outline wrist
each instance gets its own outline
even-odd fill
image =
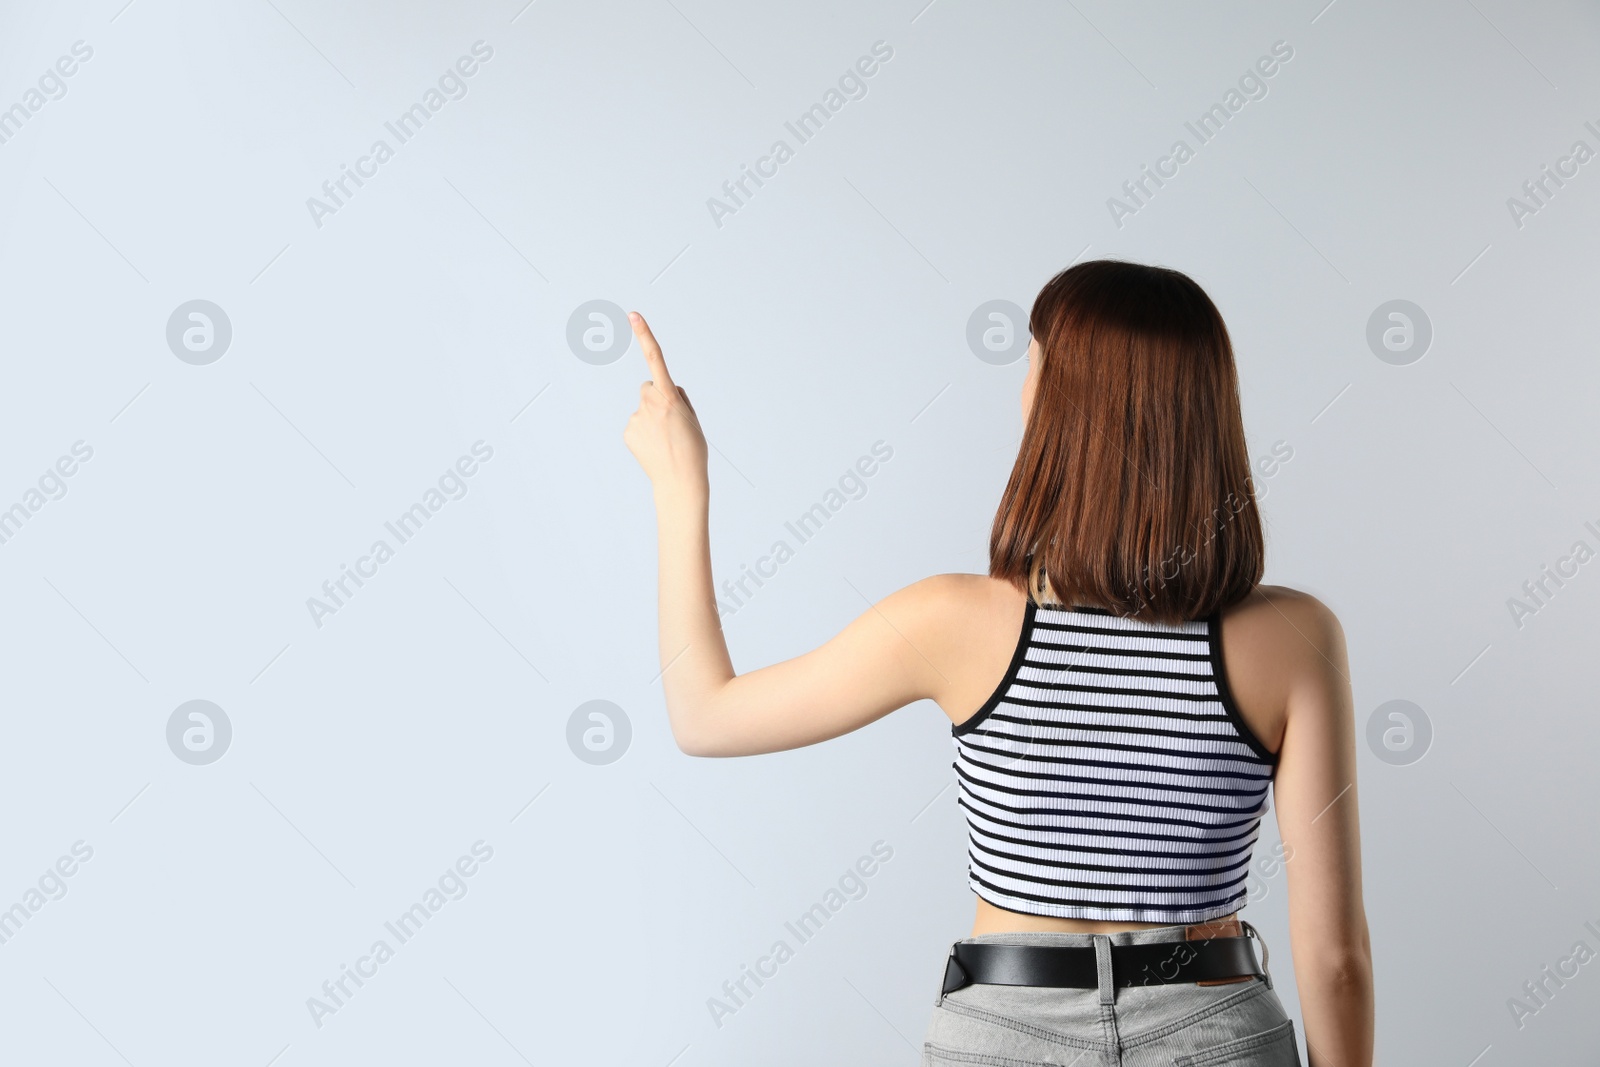
[[[709,504],[709,487],[704,484],[692,484],[674,483],[653,485],[653,495],[658,514],[690,517],[706,515]]]

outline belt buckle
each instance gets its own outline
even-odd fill
[[[1267,944],[1254,925],[1245,920],[1241,919],[1239,921],[1246,935],[1258,941],[1262,947],[1262,954],[1261,963],[1263,979],[1268,988],[1272,988],[1272,980],[1268,964],[1269,952]]]
[[[952,945],[941,989],[941,997],[964,987],[970,983],[970,976],[958,960],[956,946]]]

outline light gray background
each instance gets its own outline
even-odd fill
[[[925,704],[813,750],[727,761],[692,760],[672,746],[656,676],[654,531],[647,484],[620,440],[644,373],[637,347],[605,367],[579,361],[565,344],[568,315],[594,298],[647,312],[712,441],[713,541],[719,580],[754,562],[879,439],[894,456],[726,625],[736,665],[748,670],[813,648],[880,596],[932,572],[984,570],[987,528],[1018,442],[1021,363],[996,368],[967,348],[967,316],[989,299],[1027,306],[1047,277],[1076,259],[1116,256],[1182,268],[1208,288],[1233,330],[1252,456],[1294,450],[1265,486],[1270,581],[1310,590],[1336,610],[1348,633],[1360,742],[1365,884],[1377,967],[1381,1063],[1580,1064],[1595,1048],[1600,964],[1587,964],[1519,1029],[1507,1001],[1600,928],[1595,655],[1600,562],[1588,563],[1519,629],[1506,602],[1600,523],[1593,322],[1600,162],[1590,162],[1519,228],[1506,201],[1600,123],[1595,5],[1474,0],[1184,4],[860,3],[370,3],[110,1],[0,8],[0,108],[12,105],[79,39],[94,55],[0,150],[0,285],[6,326],[0,412],[0,507],[13,505],[79,439],[94,455],[0,550],[6,700],[0,906],[15,904],[80,839],[94,855],[0,947],[0,1060],[33,1064],[581,1063],[644,1065],[915,1063],[948,945],[972,920],[947,721]],[[1295,56],[1138,214],[1116,227],[1105,203],[1281,39]],[[495,456],[338,614],[315,627],[305,604],[480,439]],[[716,227],[705,203],[881,39],[894,58],[735,215]],[[494,58],[335,215],[314,226],[306,203],[480,39]],[[320,1029],[306,1005],[480,838],[494,857]],[[894,856],[721,1027],[706,1006],[881,839]],[[167,317],[192,298],[225,308],[234,340],[217,363],[189,366],[166,346]],[[1367,317],[1394,298],[1423,307],[1435,337],[1421,361],[1394,367],[1368,349]],[[168,716],[194,698],[226,709],[232,747],[210,766],[182,763],[166,745]],[[1435,731],[1424,759],[1393,766],[1364,740],[1372,712],[1394,698],[1416,702]],[[621,760],[594,767],[567,747],[568,716],[594,698],[625,709],[633,738]],[[1249,917],[1267,937],[1280,992],[1298,1020],[1282,870],[1257,876]]]

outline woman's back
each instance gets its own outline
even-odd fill
[[[1103,611],[1036,607],[1008,581],[950,573],[918,583],[920,604],[906,602],[898,626],[913,635],[947,683],[938,701],[951,721],[957,780],[970,829],[969,882],[979,898],[974,933],[1013,930],[1108,931],[1226,916],[1244,903],[1243,881],[1271,779],[1277,778],[1293,693],[1315,694],[1341,651],[1337,619],[1312,595],[1268,585],[1211,618],[1176,624],[1141,623]],[[1309,717],[1319,702],[1305,701]]]
[[[982,898],[1013,911],[1049,916],[1157,923],[1195,923],[1230,914],[1245,902],[1250,858],[1266,806],[1276,757],[1250,730],[1235,708],[1223,671],[1219,615],[1182,623],[1155,623],[1119,616],[1104,608],[1029,602],[1014,658],[999,686],[982,708],[952,728],[959,792],[969,831],[969,886]]]

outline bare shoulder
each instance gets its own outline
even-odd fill
[[[878,605],[886,617],[939,673],[941,691],[935,698],[953,721],[959,721],[983,703],[1004,675],[1020,638],[1026,606],[1026,594],[1009,582],[980,574],[948,573],[927,577],[894,593]]]
[[[902,589],[898,595],[906,595],[908,604],[914,602],[928,609],[960,612],[998,610],[1004,613],[1010,606],[1015,606],[1019,614],[1025,597],[1023,593],[1008,582],[981,574],[967,573],[943,573],[925,578]]]
[[[1277,752],[1284,737],[1293,694],[1324,690],[1347,672],[1343,629],[1333,611],[1312,594],[1282,586],[1260,585],[1247,597],[1224,611],[1221,640],[1226,677],[1242,716],[1267,748]]]
[[[1324,603],[1312,594],[1285,586],[1259,585],[1250,595],[1224,612],[1224,631],[1230,651],[1236,646],[1244,655],[1259,654],[1284,662],[1312,664],[1343,656],[1345,651],[1343,629],[1335,613]]]

